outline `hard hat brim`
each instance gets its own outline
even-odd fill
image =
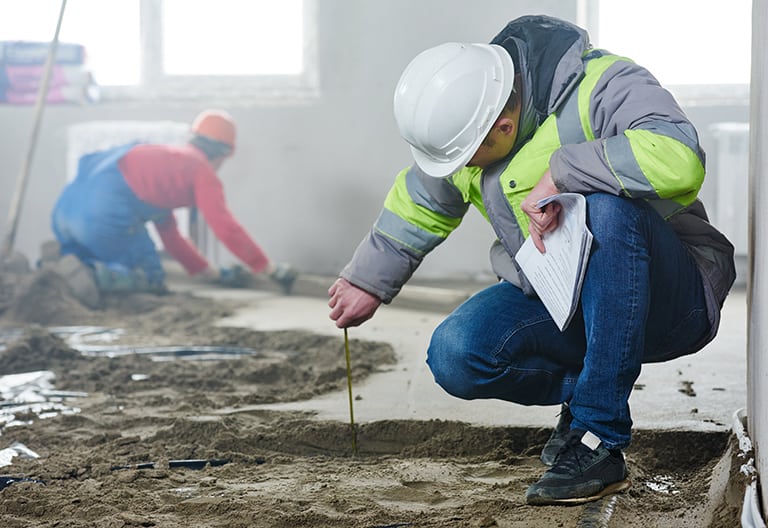
[[[474,155],[495,123],[497,118],[495,117],[480,130],[476,139],[464,152],[461,156],[449,161],[438,161],[430,157],[412,145],[410,145],[411,152],[415,162],[422,171],[432,177],[441,178],[449,176],[466,165]],[[501,113],[511,94],[514,83],[515,69],[511,56],[502,46],[491,44],[486,46],[494,51],[499,58],[502,74],[502,86],[495,107],[497,117]]]

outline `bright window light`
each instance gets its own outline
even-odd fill
[[[88,69],[93,73],[97,83],[103,85],[136,85],[140,78],[140,63],[139,2],[135,0],[69,0],[66,5],[58,41],[85,45]],[[54,35],[61,7],[61,0],[0,1],[0,40],[25,40],[50,42]]]
[[[597,38],[593,45],[627,57],[648,68],[664,85],[712,85],[749,84],[751,63],[751,14],[752,0],[732,0],[725,2],[714,0],[644,0],[640,2],[619,0],[601,0],[599,5]]]
[[[162,90],[163,84],[179,77],[204,76],[209,80],[224,76],[259,77],[282,76],[295,78],[306,74],[305,0],[68,0],[59,37],[59,41],[85,45],[88,69],[93,73],[96,83],[103,87],[143,87],[150,90]],[[49,42],[53,38],[62,0],[1,0],[0,5],[0,40],[21,40]],[[202,78],[194,87],[201,95],[206,91]],[[217,87],[212,89],[219,95],[223,92]],[[149,72],[148,78],[141,77]]]
[[[254,0],[250,1],[234,0],[219,0],[215,2],[195,0],[163,0],[163,58],[164,72],[169,75],[296,75],[303,71],[303,0]]]

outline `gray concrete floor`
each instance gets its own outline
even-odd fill
[[[349,329],[351,360],[355,361],[354,339],[382,341],[392,344],[398,358],[398,364],[359,382],[353,381],[355,423],[362,423],[388,419],[457,420],[478,425],[552,427],[556,421],[558,407],[523,406],[494,400],[463,401],[446,394],[434,382],[424,360],[431,332],[448,312],[484,284],[463,283],[449,287],[438,283],[406,285],[395,302],[380,309],[374,318],[360,327]],[[665,363],[645,365],[630,401],[635,428],[710,431],[728,430],[732,427],[735,413],[746,406],[746,291],[737,287],[726,301],[721,329],[716,339],[700,352]],[[338,337],[343,344],[343,331],[336,328],[328,316],[326,291],[334,279],[319,277],[302,277],[294,294],[285,296],[268,288],[224,289],[182,283],[172,286],[176,290],[194,289],[197,294],[246,301],[246,307],[221,323],[262,330],[300,329]],[[264,409],[313,411],[318,419],[349,421],[349,395],[345,390],[305,401],[259,406]],[[345,365],[344,356],[339,356],[340,365]]]

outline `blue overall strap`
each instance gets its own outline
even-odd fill
[[[53,215],[53,229],[62,246],[62,254],[73,253],[89,264],[98,261],[113,269],[141,269],[151,282],[162,282],[164,275],[159,256],[145,226],[148,220],[160,219],[173,212],[143,202],[137,198],[126,182],[119,169],[118,162],[134,145],[130,144],[83,156],[80,161],[77,177],[65,189],[55,207]]]

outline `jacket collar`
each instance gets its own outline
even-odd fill
[[[584,74],[582,58],[585,51],[591,48],[587,31],[567,21],[548,16],[537,15],[521,17],[510,22],[490,43],[502,46],[511,54],[517,70],[521,73],[523,86],[523,106],[521,114],[519,140],[527,140],[539,124],[559,107]]]

